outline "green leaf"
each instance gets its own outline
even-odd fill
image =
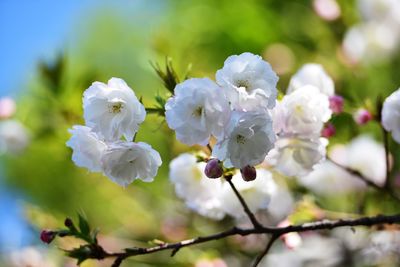
[[[67,256],[71,257],[72,258],[77,259],[78,262],[76,263],[79,265],[90,257],[91,253],[91,250],[89,246],[88,245],[84,245],[67,252]]]
[[[38,68],[40,74],[42,78],[46,84],[48,89],[56,96],[60,94],[62,91],[62,81],[63,73],[65,72],[66,64],[66,59],[64,55],[63,54],[59,54],[55,60],[53,62],[49,63],[43,61],[39,62]]]
[[[100,230],[101,229],[97,228],[93,230],[91,234],[91,236],[95,244],[98,244],[97,236]]]
[[[155,99],[159,106],[160,107],[164,108],[166,103],[166,99],[162,98],[160,95],[156,95],[155,98]]]
[[[155,63],[151,63],[152,66],[156,72],[163,82],[164,86],[167,90],[173,94],[176,86],[180,81],[178,76],[172,65],[172,59],[168,57],[166,59],[165,66],[165,70],[162,70],[159,64]],[[186,72],[185,76],[185,80],[188,75]],[[187,71],[191,70],[189,66]]]
[[[90,233],[90,227],[87,221],[84,217],[84,216],[78,213],[79,223],[79,228],[81,232],[84,236],[88,236]]]

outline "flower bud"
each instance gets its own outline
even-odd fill
[[[53,241],[57,234],[56,232],[49,230],[43,230],[40,235],[40,238],[42,242],[49,244]]]
[[[362,108],[356,111],[358,112],[354,113],[353,117],[356,123],[360,125],[363,125],[367,123],[373,119],[373,115],[367,110]]]
[[[322,128],[321,135],[323,137],[328,138],[336,134],[336,130],[333,124],[329,123],[328,124],[327,123],[323,129]]]
[[[204,171],[205,175],[209,178],[218,178],[222,176],[223,174],[223,170],[221,164],[221,162],[217,159],[212,159],[208,161]]]
[[[244,181],[252,181],[256,179],[257,173],[255,167],[251,166],[246,166],[240,170],[242,177]]]
[[[288,233],[283,235],[280,237],[283,241],[286,247],[290,249],[294,249],[298,247],[302,244],[302,240],[300,235],[298,233],[294,232],[290,233]],[[286,227],[290,225],[290,222],[287,220],[285,220],[278,224],[278,227]]]
[[[338,114],[342,112],[343,110],[344,100],[342,96],[338,95],[332,95],[334,96],[330,96],[329,99],[330,109],[331,109],[333,113]]]
[[[73,225],[73,223],[71,219],[70,218],[66,218],[64,222],[64,224],[67,228],[71,228]]]

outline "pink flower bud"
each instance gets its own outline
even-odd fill
[[[336,1],[337,0],[314,0],[313,2],[313,6],[314,10],[318,16],[325,20],[330,21],[331,21],[335,20],[341,16],[341,9],[339,5]]]
[[[330,109],[334,112],[332,113],[338,114],[342,112],[343,110],[344,100],[342,96],[338,95],[334,95],[329,97]]]
[[[373,117],[371,113],[368,110],[364,109],[360,109],[355,113],[354,113],[353,117],[356,123],[360,125],[363,125],[367,123],[373,119]]]
[[[49,244],[53,241],[57,234],[56,232],[49,230],[43,230],[40,235],[40,238],[42,242]]]
[[[336,130],[333,124],[329,123],[328,124],[327,123],[323,129],[322,128],[321,135],[323,137],[328,138],[336,134]]]
[[[5,97],[0,99],[0,117],[1,119],[5,119],[9,118],[15,113],[16,109],[16,105],[13,99],[12,99],[8,97]]]
[[[298,233],[294,232],[290,233],[288,233],[283,235],[280,237],[283,241],[286,247],[290,249],[294,249],[302,244],[302,240],[300,235]],[[278,227],[282,228],[290,225],[290,223],[287,219],[278,224]]]
[[[208,161],[204,171],[206,176],[209,178],[218,178],[222,176],[223,174],[223,170],[221,164],[221,162],[217,159],[212,159]]]
[[[257,173],[255,167],[251,166],[246,166],[240,170],[241,172],[242,177],[244,181],[252,181],[256,179]]]

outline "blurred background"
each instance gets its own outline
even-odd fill
[[[191,149],[177,142],[162,118],[149,114],[136,139],[147,142],[160,152],[164,163],[155,181],[149,184],[138,181],[124,189],[100,175],[90,173],[72,164],[71,150],[64,146],[69,137],[67,129],[76,124],[82,124],[82,93],[94,81],[106,82],[111,77],[122,77],[143,99],[146,106],[154,105],[154,94],[166,95],[166,91],[151,66],[151,62],[163,65],[167,56],[171,57],[178,74],[183,76],[191,63],[190,77],[212,77],[228,56],[248,51],[260,55],[269,62],[280,77],[278,89],[285,93],[290,77],[305,63],[312,62],[321,63],[334,80],[336,92],[346,98],[345,108],[349,115],[358,108],[366,108],[376,113],[375,100],[385,97],[400,86],[400,57],[398,51],[400,39],[400,2],[396,0],[326,0],[272,1],[262,0],[193,0],[189,1],[169,0],[80,0],[58,1],[0,0],[0,73],[1,77],[0,96],[0,266],[77,266],[74,261],[64,258],[62,252],[53,246],[47,247],[40,243],[38,236],[42,228],[61,228],[65,217],[76,217],[77,212],[85,213],[90,223],[101,229],[101,241],[106,248],[115,251],[133,244],[145,245],[155,238],[167,241],[175,241],[224,229],[234,223],[228,219],[217,223],[190,212],[176,196],[168,178],[168,162],[180,153]],[[128,260],[123,266],[246,266],[263,245],[256,240],[228,239],[182,250],[172,259],[166,252]],[[361,210],[353,202],[363,198],[362,212],[366,214],[393,213],[399,210],[399,205],[373,191],[366,191],[329,197],[315,195],[313,191],[288,181],[293,197],[302,208],[296,210],[298,218],[309,218],[315,209],[327,210],[344,215],[357,213]],[[379,143],[381,138],[378,126],[373,124],[357,128],[351,115],[336,117],[334,122],[338,132],[331,140],[331,144],[348,142],[351,138],[368,131]],[[343,260],[339,263],[317,266],[395,266],[393,262],[361,263]],[[110,266],[110,262],[87,261],[81,266]],[[74,240],[63,240],[56,244],[64,248],[77,245]],[[394,156],[400,153],[395,144],[391,144]],[[394,159],[394,169],[399,163]]]

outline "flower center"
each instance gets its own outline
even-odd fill
[[[295,113],[299,115],[302,115],[304,111],[303,106],[301,105],[296,105],[295,109]]]
[[[195,117],[200,117],[202,115],[203,111],[203,107],[201,106],[197,107],[193,112],[192,115]]]
[[[237,135],[236,138],[236,142],[239,144],[245,144],[246,140],[246,138],[245,137],[241,135]]]
[[[123,103],[119,102],[114,103],[110,104],[109,104],[108,108],[110,113],[115,114],[117,114],[121,112],[124,107]]]
[[[246,80],[239,80],[237,81],[236,82],[236,86],[239,88],[243,87],[246,91],[248,91],[250,87],[250,85],[248,81]]]

